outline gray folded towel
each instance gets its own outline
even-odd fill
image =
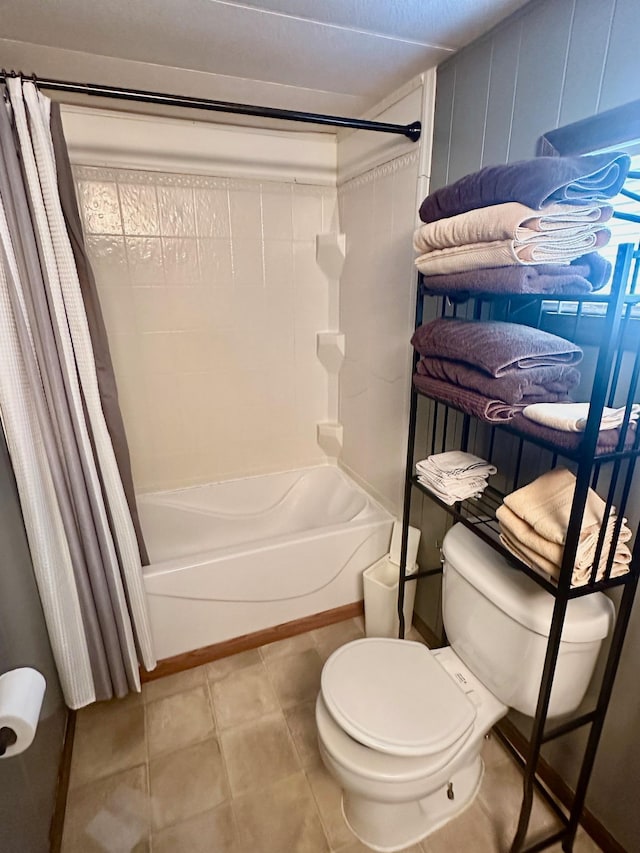
[[[551,428],[533,421],[524,416],[522,412],[518,412],[509,425],[518,431],[518,432],[547,442],[560,450],[578,451],[583,443],[584,439],[584,433],[568,432]],[[597,455],[616,452],[621,434],[620,428],[607,430],[601,430],[598,435],[596,450]],[[633,446],[636,438],[636,423],[630,423],[625,436],[624,449],[628,450]]]
[[[474,391],[416,373],[413,377],[413,383],[420,392],[433,399],[444,403],[484,421],[491,423],[503,423],[511,420],[524,407],[506,403],[501,400],[488,398]]]
[[[626,178],[630,165],[630,157],[618,151],[600,154],[575,157],[539,157],[506,165],[486,167],[432,193],[421,204],[419,214],[422,222],[431,222],[475,209],[512,201],[516,201],[536,210],[551,202],[579,203],[608,199],[618,194]]]
[[[496,378],[510,371],[550,365],[576,365],[582,358],[582,350],[573,343],[555,335],[527,326],[497,321],[479,321],[450,318],[441,318],[418,327],[411,341],[416,350],[423,356],[464,362]]]
[[[530,293],[537,294],[579,295],[600,289],[609,280],[611,273],[611,263],[594,251],[575,260],[570,264],[540,264],[525,266],[509,266],[480,269],[440,275],[425,275],[423,279],[424,287],[431,292],[445,294],[497,293],[508,294]]]
[[[551,365],[521,370],[510,371],[499,377],[492,377],[481,371],[462,362],[424,357],[418,363],[416,369],[419,374],[473,390],[489,398],[495,398],[511,404],[531,405],[534,401],[552,403],[569,401],[568,392],[577,385],[580,379],[580,373],[576,368],[563,365]]]

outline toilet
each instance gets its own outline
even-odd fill
[[[357,839],[377,851],[396,851],[419,841],[469,806],[478,792],[483,774],[481,751],[485,735],[510,708],[534,716],[555,598],[515,568],[464,526],[457,523],[443,540],[443,620],[450,646],[432,651],[420,643],[387,638],[366,638],[343,645],[325,663],[315,710],[319,747],[324,764],[342,788],[343,815]],[[599,592],[569,601],[550,702],[549,717],[575,712],[585,695],[603,641],[613,621],[613,603]]]

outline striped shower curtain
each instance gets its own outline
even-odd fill
[[[155,664],[144,592],[139,544],[102,406],[92,342],[75,261],[61,205],[50,122],[52,104],[31,82],[8,78],[4,105],[0,103],[0,414],[14,470],[35,574],[51,643],[67,704],[72,708],[140,689],[139,664],[150,670]]]

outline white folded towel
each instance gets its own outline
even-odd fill
[[[485,460],[468,452],[458,450],[454,450],[432,455],[416,463],[416,467],[431,470],[435,470],[444,475],[460,477],[470,474],[474,476],[489,476],[497,472],[496,467]]]
[[[426,252],[414,260],[418,270],[428,275],[442,275],[469,271],[474,269],[549,263],[560,264],[568,263],[607,244],[611,235],[607,228],[599,228],[574,236],[559,236],[557,231],[542,235],[537,232],[531,232],[531,239],[525,240],[511,239],[472,243]]]
[[[583,432],[586,427],[590,403],[566,403],[537,403],[526,406],[522,413],[529,419],[548,427],[566,432]],[[612,408],[604,407],[600,424],[600,430],[607,430],[616,429],[623,423],[625,408]],[[633,404],[631,409],[630,422],[636,422],[640,415],[640,404]]]
[[[480,496],[486,487],[488,477],[498,470],[485,460],[472,454],[461,451],[449,451],[441,454],[436,454],[416,463],[416,470],[419,482],[431,491],[445,503],[451,505],[459,501]]]
[[[554,234],[564,237],[576,236],[592,231],[611,218],[614,209],[609,205],[593,205],[575,206],[563,204],[551,204],[540,210],[535,210],[517,202],[509,202],[473,210],[451,217],[442,219],[423,225],[414,232],[414,247],[417,252],[423,253],[459,246],[505,240],[513,240],[525,243],[537,239],[546,239]]]

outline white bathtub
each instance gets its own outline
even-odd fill
[[[387,552],[393,518],[338,468],[325,466],[139,496],[138,507],[151,562],[144,570],[156,655],[161,659],[338,607],[362,599],[362,571]]]

